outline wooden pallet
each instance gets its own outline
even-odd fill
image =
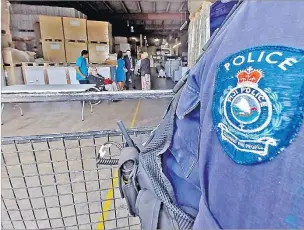
[[[110,44],[108,42],[94,41],[88,41],[88,43],[95,44]]]
[[[70,40],[65,40],[66,42],[77,43],[87,43],[87,41],[85,40],[72,40],[68,39]]]
[[[22,66],[29,66],[27,67],[36,66],[42,66],[46,67],[51,66],[68,66],[68,63],[64,63],[62,62],[58,63],[50,62],[37,63],[31,62],[24,62],[23,61]]]
[[[36,32],[33,30],[29,30],[28,30],[21,29],[17,31],[21,32]]]
[[[9,67],[21,67],[22,65],[22,63],[5,63],[2,65]]]
[[[69,65],[66,63],[62,63],[64,62],[56,63],[48,62],[43,64],[45,64],[45,66],[54,66],[52,67],[56,66],[55,67],[61,66],[65,66]]]
[[[9,33],[5,30],[1,30],[1,34],[11,34]]]
[[[46,66],[46,64],[45,63],[41,63],[29,62],[24,62],[23,61],[22,66]]]
[[[45,39],[41,39],[40,42],[62,42],[65,40],[61,39],[47,39],[43,38]]]

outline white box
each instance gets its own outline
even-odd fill
[[[47,67],[46,72],[47,70],[48,81],[50,85],[63,84],[68,84],[67,77],[67,68],[65,67]]]
[[[68,67],[68,73],[70,80],[70,84],[79,84],[79,82],[76,78],[76,71],[75,67]]]
[[[46,79],[45,67],[43,66],[24,66],[22,67],[24,80],[26,85],[45,85],[46,83]]]

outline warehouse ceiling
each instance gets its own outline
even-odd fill
[[[12,3],[19,3],[35,5],[46,5],[66,7],[72,7],[86,14],[89,20],[99,20],[110,21],[113,25],[113,35],[129,35],[127,36],[142,34],[165,35],[163,36],[179,34],[181,26],[188,18],[188,7],[187,0],[123,0],[125,1],[117,0],[105,0],[103,1],[9,1]],[[134,32],[130,31],[133,25]]]

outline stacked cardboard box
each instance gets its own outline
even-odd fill
[[[62,18],[60,17],[54,17],[42,15],[39,16],[40,26],[41,37],[42,43],[42,47],[44,60],[54,62],[66,62],[65,50],[64,43],[64,36],[63,31]]]
[[[36,36],[38,31],[40,32],[39,19],[39,15],[54,16],[61,17],[82,18],[86,19],[86,15],[78,11],[73,8],[60,7],[46,6],[42,6],[22,4],[18,4],[12,3],[10,6],[10,15],[11,13],[10,21],[10,25],[12,37],[12,40],[17,42],[19,46],[20,45],[26,45],[26,50],[36,52],[38,58],[43,58],[41,40],[41,36]],[[2,25],[6,24],[8,23],[2,23]],[[6,2],[5,0],[1,3]],[[36,29],[38,25],[38,30]]]
[[[115,53],[119,53],[117,52],[122,51],[124,53],[126,53],[126,51],[131,49],[130,44],[128,42],[128,38],[126,37],[116,37],[114,38],[115,46]]]
[[[82,50],[87,50],[87,25],[86,27],[87,20],[85,19],[63,17],[63,26],[64,30],[65,46],[66,58],[67,62],[72,63],[76,61],[76,60],[80,55]]]
[[[110,49],[112,41],[112,27],[110,23],[109,22],[95,21],[89,21],[88,19],[87,23],[88,41],[89,59],[90,63],[104,63],[108,58],[110,53]]]

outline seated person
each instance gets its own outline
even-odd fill
[[[104,91],[118,91],[118,89],[116,83],[111,80],[110,78],[106,78],[97,73],[97,68],[95,67],[91,67],[89,71],[89,75],[88,79],[91,85],[92,84],[96,84],[98,88],[100,88]]]

